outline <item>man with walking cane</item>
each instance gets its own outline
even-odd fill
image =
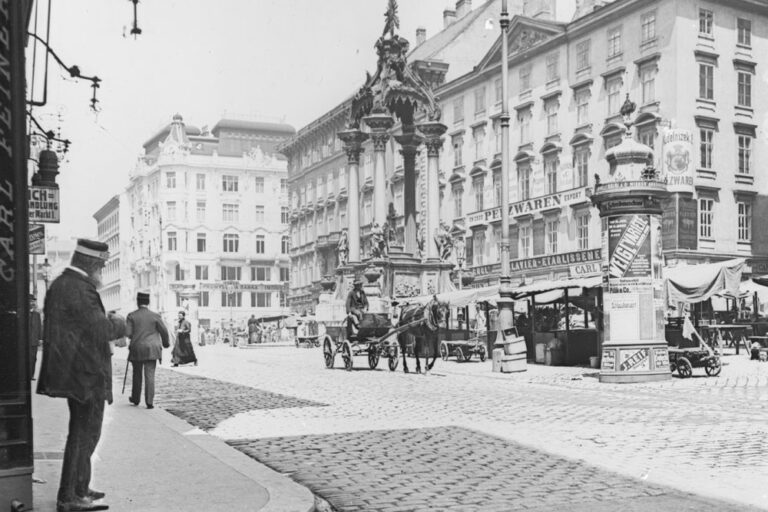
[[[162,349],[170,347],[168,331],[159,314],[149,310],[149,293],[138,292],[137,297],[138,309],[128,314],[126,321],[126,334],[130,340],[128,361],[133,365],[132,384],[132,389],[129,401],[134,405],[138,406],[141,398],[142,380],[142,373],[145,380],[145,401],[147,409],[153,409],[155,382],[155,373],[157,361],[162,359]]]

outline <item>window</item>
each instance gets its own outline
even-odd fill
[[[547,194],[553,194],[557,192],[557,166],[558,162],[556,158],[550,157],[544,159],[544,169],[546,178],[547,186]]]
[[[702,128],[699,131],[700,141],[699,139],[700,151],[700,168],[705,169],[712,169],[713,136],[714,132],[712,129]]]
[[[256,253],[259,254],[264,254],[265,252],[265,236],[263,235],[256,235]]]
[[[473,247],[474,263],[477,267],[484,264],[485,243],[486,241],[485,231],[476,231],[473,236]]]
[[[170,231],[168,232],[167,233],[167,247],[169,251],[176,251],[178,250],[177,243],[177,233],[174,231]]]
[[[738,218],[738,242],[751,242],[751,204],[744,202],[737,202]]]
[[[532,115],[530,109],[526,109],[518,112],[518,120],[520,127],[520,144],[524,144],[530,141],[531,139],[530,123]]]
[[[195,265],[195,279],[198,280],[208,280],[209,278],[208,270],[208,266],[202,265]]]
[[[699,99],[713,100],[713,87],[714,65],[707,63],[699,63]]]
[[[287,236],[282,236],[281,241],[281,253],[283,254],[287,254],[289,253],[290,245],[290,238]]]
[[[588,185],[589,167],[589,162],[590,152],[588,147],[581,146],[575,149],[574,154],[574,187],[584,187]]]
[[[463,207],[462,203],[463,195],[464,190],[461,184],[457,183],[452,185],[452,194],[454,209],[454,219],[463,218]]]
[[[170,189],[176,188],[176,173],[174,172],[167,172],[166,175],[166,187]]]
[[[226,203],[222,205],[222,217],[224,222],[236,223],[239,222],[239,205],[235,204],[226,204]]]
[[[264,192],[264,186],[265,182],[263,177],[256,177],[255,180],[255,193],[259,194],[263,194]]]
[[[453,111],[454,123],[457,124],[462,123],[464,119],[464,105],[463,96],[455,98],[453,105]]]
[[[531,225],[520,225],[519,230],[519,234],[520,252],[519,256],[522,258],[527,258],[531,256]]]
[[[653,149],[654,149],[654,144],[656,133],[656,129],[655,124],[649,124],[651,125],[639,126],[637,129],[639,142]]]
[[[522,66],[519,70],[520,92],[521,93],[531,90],[531,64]]]
[[[196,177],[196,189],[199,190],[205,190],[206,178],[205,174],[197,174]]]
[[[265,207],[262,205],[256,205],[255,210],[255,222],[260,223],[264,223],[265,221]]]
[[[589,248],[589,214],[584,214],[577,216],[577,236],[578,246],[579,250],[585,250]]]
[[[751,20],[738,18],[737,21],[737,27],[738,37],[737,41],[739,45],[751,47]]]
[[[251,307],[271,307],[271,292],[251,292]]]
[[[196,218],[199,223],[204,223],[206,216],[206,201],[197,201],[196,210]]]
[[[547,243],[546,247],[547,251],[547,254],[556,254],[558,251],[558,236],[559,220],[555,219],[546,221],[546,233]]]
[[[226,293],[228,292],[221,292],[221,302],[223,307],[242,307],[242,292]]]
[[[714,200],[709,198],[699,198],[699,238],[713,239],[712,231],[713,215]]]
[[[235,280],[237,281],[241,280],[241,268],[232,266],[221,266],[221,281],[231,281]]]
[[[642,103],[647,104],[655,101],[655,78],[657,69],[654,63],[642,67],[640,70],[640,79],[642,87]]]
[[[289,223],[289,208],[284,206],[285,207],[281,207],[281,224],[285,224],[284,225]]]
[[[486,111],[486,89],[484,85],[475,89],[475,115],[476,117],[482,114]]]
[[[210,296],[208,291],[201,291],[200,294],[199,306],[202,307],[209,307],[210,303]]]
[[[590,40],[586,40],[579,42],[576,46],[576,70],[580,71],[590,67]]]
[[[737,135],[738,153],[738,174],[751,174],[751,169],[752,137],[748,135],[743,135]]]
[[[528,165],[518,166],[518,200],[522,201],[530,199],[531,170],[531,167]]]
[[[546,56],[546,78],[547,82],[553,81],[559,79],[559,52],[552,52]]]
[[[750,72],[742,71],[738,71],[738,92],[737,105],[745,107],[751,107],[751,101],[752,83],[751,79],[752,75]]]
[[[458,167],[463,165],[463,157],[462,153],[463,137],[460,135],[456,135],[452,137],[452,142],[454,154],[454,166]]]
[[[712,36],[713,22],[713,11],[699,8],[699,34],[701,35]]]
[[[479,126],[481,127],[476,127],[473,131],[474,155],[475,161],[481,160],[484,157],[483,144],[485,134],[485,130],[484,126]]]
[[[494,201],[494,206],[498,207],[502,206],[502,176],[500,170],[493,173],[493,179]]]
[[[174,268],[174,277],[175,281],[183,281],[184,279],[184,273],[182,268],[180,264],[176,264]]]
[[[502,80],[501,78],[497,78],[494,82],[495,100],[495,104],[498,104],[497,105],[501,103],[503,98]]]
[[[494,146],[496,154],[501,153],[502,149],[502,128],[500,120],[494,120]]]
[[[578,90],[575,95],[577,115],[577,125],[581,126],[589,122],[589,106],[590,92],[588,88]]]
[[[271,267],[251,267],[251,281],[271,281]]]
[[[480,176],[473,179],[473,190],[475,201],[475,211],[482,211],[484,208],[484,177]]]
[[[238,177],[234,176],[224,175],[222,178],[222,190],[225,192],[238,192]]]
[[[176,203],[175,201],[168,201],[167,204],[167,220],[171,222],[176,220],[177,216],[177,212]]]
[[[286,282],[290,281],[290,269],[286,267],[280,267],[279,271],[280,273],[280,281]]]
[[[206,252],[206,234],[204,233],[198,233],[197,236],[197,252]]]
[[[622,82],[620,78],[613,78],[607,82],[606,86],[607,90],[608,108],[608,117],[619,113],[620,109],[620,94]]]
[[[224,234],[223,239],[223,252],[234,253],[239,251],[239,236],[235,234]]]
[[[553,135],[558,133],[558,113],[559,103],[557,99],[553,99],[546,102],[544,107],[546,115],[547,121],[547,135]]]
[[[650,12],[643,15],[641,19],[641,43],[646,43],[654,39],[655,39],[656,35],[655,31],[656,13],[654,12]]]
[[[622,43],[621,38],[622,34],[621,27],[616,27],[608,30],[608,50],[607,52],[608,58],[618,57],[622,52]]]

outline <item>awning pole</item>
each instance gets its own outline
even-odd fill
[[[565,326],[566,337],[565,344],[565,353],[566,365],[570,365],[569,353],[570,331],[570,316],[568,304],[569,304],[569,297],[568,288],[564,288],[564,302],[566,323]]]

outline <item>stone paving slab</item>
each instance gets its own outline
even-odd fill
[[[235,448],[278,471],[287,474],[325,500],[337,511],[378,511],[385,512],[434,510],[457,511],[530,510],[609,511],[741,511],[756,510],[745,506],[700,497],[619,475],[579,461],[570,460],[466,428],[448,426],[434,428],[368,431],[361,432],[227,441]]]

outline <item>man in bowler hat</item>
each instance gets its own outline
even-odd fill
[[[100,502],[105,493],[90,489],[91,471],[91,459],[101,434],[105,402],[112,403],[111,341],[125,335],[125,320],[117,314],[106,314],[97,290],[100,284],[101,272],[108,258],[108,246],[101,242],[79,239],[70,264],[52,283],[47,293],[44,308],[45,320],[43,337],[45,344],[37,390],[39,394],[66,398],[70,414],[69,429],[64,454],[60,484],[57,497],[57,512],[104,510],[109,507]]]
[[[143,373],[145,384],[145,401],[147,409],[152,409],[155,389],[155,373],[157,361],[162,359],[162,349],[170,346],[167,328],[159,315],[148,308],[150,298],[148,293],[138,292],[137,297],[137,303],[138,309],[128,314],[126,321],[126,335],[130,338],[129,359],[133,367],[132,380],[132,391],[129,400],[133,405],[139,405],[141,396],[142,378]]]

